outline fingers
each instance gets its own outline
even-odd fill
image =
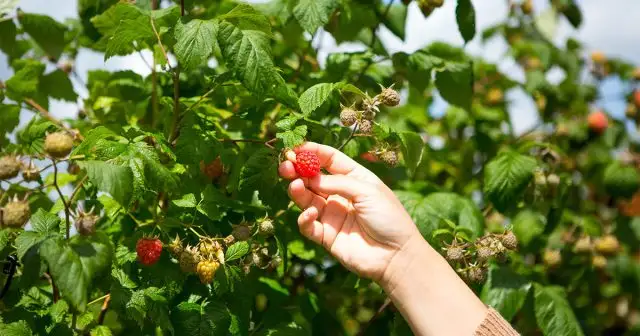
[[[317,210],[313,207],[306,210],[299,215],[298,220],[298,224],[301,234],[316,243],[321,244],[323,239],[323,225],[319,222],[317,220],[319,214]]]
[[[327,200],[324,212],[320,220],[323,226],[323,234],[322,245],[329,251],[338,234],[341,230],[349,211],[349,202],[344,198],[337,196],[330,196]]]
[[[312,191],[307,188],[304,183],[301,179],[296,179],[290,183],[288,190],[290,197],[295,202],[298,207],[302,209],[306,209],[312,207],[316,208],[319,214],[323,212],[326,202],[325,198],[316,194]]]
[[[376,188],[369,184],[353,177],[342,175],[319,175],[305,181],[307,188],[318,194],[324,194],[331,195],[336,194],[343,197],[348,200],[355,202],[364,197],[379,192]]]
[[[312,142],[307,142],[302,145],[295,148],[294,151],[297,153],[303,151],[307,151],[314,152],[319,158],[321,167],[325,168],[329,173],[346,175],[358,170],[362,170],[372,174],[366,169],[343,153],[332,147]]]
[[[279,171],[279,175],[284,178],[290,180],[294,180],[297,176],[297,172],[296,174],[295,169],[292,162],[288,160],[281,162],[278,169]]]

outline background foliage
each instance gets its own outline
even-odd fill
[[[0,143],[4,155],[20,154],[24,173],[32,163],[42,172],[30,183],[25,175],[1,182],[4,222],[14,197],[28,200],[31,216],[27,229],[4,226],[0,232],[0,257],[16,255],[20,262],[8,292],[0,301],[0,335],[61,334],[177,334],[202,335],[411,334],[407,326],[377,285],[347,272],[318,247],[303,239],[293,224],[301,211],[287,201],[286,183],[276,176],[280,150],[310,140],[338,147],[370,168],[395,190],[427,240],[446,255],[456,245],[464,250],[464,259],[452,262],[486,303],[496,308],[525,335],[637,334],[640,330],[640,247],[639,144],[633,141],[624,123],[639,123],[640,93],[633,90],[640,77],[633,65],[599,52],[586,57],[580,41],[569,39],[565,45],[553,45],[547,31],[532,14],[531,2],[511,3],[508,20],[482,32],[476,32],[474,7],[470,0],[457,1],[456,20],[463,40],[504,38],[527,77],[522,83],[508,78],[494,65],[466,53],[463,47],[434,42],[413,53],[388,53],[375,32],[382,25],[403,40],[409,0],[400,3],[365,0],[277,0],[256,4],[204,0],[162,1],[79,0],[78,19],[63,22],[15,9],[16,1],[0,0],[0,49],[8,58],[15,73],[0,86]],[[152,50],[152,73],[145,78],[131,71],[91,71],[85,84],[88,92],[77,118],[58,121],[47,112],[51,99],[78,101],[69,77],[76,76],[73,60],[83,47],[104,53],[104,58]],[[199,246],[213,238],[221,240],[225,262],[209,284],[181,269],[185,263],[166,249],[178,234],[184,245]],[[368,95],[379,94],[381,85],[401,91],[402,101],[399,107],[380,106],[370,135],[339,124],[342,106],[363,109]],[[608,76],[618,76],[629,84],[627,119],[592,122],[598,84]],[[520,87],[535,99],[542,123],[528,133],[516,135],[508,115],[505,91]],[[331,53],[321,67],[311,39],[330,33],[337,42],[354,41],[369,46],[365,52]],[[518,250],[487,260],[476,259],[487,237],[503,234],[507,227],[518,237]],[[145,267],[136,260],[136,241],[153,234],[166,244],[158,264]],[[47,133],[65,131],[76,139],[73,150],[67,158],[54,159],[44,150]],[[553,11],[579,27],[583,17],[573,0],[553,0]],[[91,209],[99,216],[96,233],[80,235],[82,212]],[[450,104],[442,119],[426,113],[437,93]],[[417,0],[426,21],[443,0]],[[399,152],[400,164],[391,168],[379,162],[380,152]],[[565,73],[563,82],[553,86],[544,75],[552,69]],[[17,130],[21,108],[35,112],[32,121]],[[264,218],[274,222],[275,235],[264,231]]]

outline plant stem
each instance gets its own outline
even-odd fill
[[[77,195],[78,195],[79,191],[84,183],[87,181],[88,177],[88,175],[85,175],[83,178],[77,185],[70,197],[68,203],[70,207]]]
[[[60,189],[58,185],[57,180],[58,171],[55,159],[51,161],[53,162],[54,175],[53,184],[58,193],[62,203],[63,203],[65,212],[66,224],[66,239],[70,239],[70,212],[69,205],[65,200],[64,196]]]
[[[345,142],[337,148],[340,151],[344,148],[351,139],[353,139],[354,136],[358,128],[358,124],[356,124],[352,130],[349,136]]]
[[[109,307],[110,301],[110,294],[107,294],[100,311],[98,319],[98,325],[102,325],[104,322],[104,318],[105,320],[106,313]]]
[[[91,305],[103,300],[110,296],[110,294],[107,294],[94,300],[88,303],[87,304],[87,305]]]
[[[44,273],[44,275],[50,283],[52,287],[53,298],[53,302],[55,303],[59,300],[60,296],[59,291],[54,281],[54,280],[48,271]]]
[[[66,130],[71,133],[77,133],[77,136],[79,140],[83,140],[83,136],[79,133],[77,132],[73,132],[60,121],[51,115],[50,112],[45,109],[40,105],[36,102],[30,98],[25,98],[24,101],[38,112],[39,112],[41,116],[53,123],[59,127]]]
[[[223,142],[230,142],[237,143],[241,142],[254,143],[261,143],[268,147],[272,149],[274,149],[273,145],[272,144],[278,140],[277,138],[273,138],[273,139],[266,141],[258,139],[217,139],[218,141]]]

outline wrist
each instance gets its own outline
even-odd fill
[[[397,286],[406,280],[410,273],[418,268],[428,268],[433,255],[437,253],[422,237],[418,232],[409,238],[394,255],[385,269],[378,284],[389,294],[393,292]]]

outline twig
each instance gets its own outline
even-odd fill
[[[50,283],[52,287],[53,298],[53,302],[55,303],[59,300],[60,296],[59,291],[52,277],[49,272],[45,272],[44,275]]]
[[[109,307],[110,301],[110,294],[107,294],[100,311],[98,319],[98,325],[102,325],[104,322],[104,318],[105,320],[106,313]]]
[[[79,182],[71,195],[69,199],[69,204],[70,206],[73,202],[75,198],[79,193],[79,191],[84,183],[87,181],[88,177],[88,175],[85,175],[81,181]]]
[[[367,329],[383,312],[391,302],[391,298],[387,297],[384,302],[377,311],[374,316],[373,315],[360,330],[361,331],[357,334],[360,335],[364,335]]]
[[[74,330],[76,329],[77,321],[77,314],[75,313],[73,313],[72,316],[71,329]]]
[[[84,139],[82,135],[76,131],[72,131],[67,127],[59,120],[52,116],[49,112],[36,102],[30,98],[26,98],[23,100],[41,114],[44,118],[48,120],[71,133],[76,134],[79,140],[83,140]]]
[[[152,28],[153,31],[157,39],[162,53],[167,63],[167,66],[171,69],[172,69],[168,55],[162,43],[161,38],[155,26],[155,23],[153,19],[153,16],[151,16],[150,20]]]
[[[103,300],[109,297],[110,295],[111,294],[107,294],[103,296],[96,299],[92,301],[87,303],[88,306],[94,304]]]
[[[58,193],[62,203],[63,203],[65,212],[66,224],[66,238],[69,239],[70,237],[70,212],[69,205],[65,200],[64,196],[58,185],[57,180],[58,171],[55,159],[54,158],[53,163],[54,175],[53,184]]]
[[[340,145],[337,149],[340,151],[344,148],[351,139],[353,139],[358,128],[358,124],[356,124],[352,130],[349,136],[342,145]]]
[[[181,16],[185,16],[185,9],[184,0],[180,0],[181,14]]]

